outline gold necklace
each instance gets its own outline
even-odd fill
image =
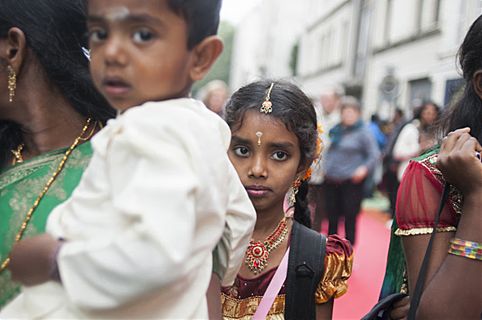
[[[279,246],[283,242],[286,237],[288,233],[288,228],[287,219],[285,216],[279,223],[275,229],[263,242],[252,239],[249,244],[246,254],[245,262],[249,269],[256,275],[262,272],[267,265],[268,264],[269,254]]]
[[[35,210],[38,206],[40,202],[45,195],[64,167],[66,162],[73,151],[78,145],[80,141],[84,141],[89,139],[93,134],[96,127],[96,123],[92,130],[87,137],[83,137],[89,127],[91,122],[91,118],[88,118],[86,123],[83,128],[81,133],[75,140],[72,145],[68,148],[63,157],[56,170],[46,184],[42,191],[37,198],[33,205],[27,213],[25,218],[22,223],[20,229],[16,235],[14,243],[19,242],[22,238],[31,219]],[[2,263],[0,267],[0,273],[2,273],[8,266],[10,262],[10,257],[7,257]]]
[[[14,158],[12,162],[12,165],[14,165],[18,163],[22,163],[24,160],[22,154],[22,152],[24,148],[24,144],[23,143],[19,145],[16,150],[11,150],[11,152],[14,156]]]

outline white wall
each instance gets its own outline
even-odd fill
[[[353,52],[357,31],[355,21],[357,0],[263,0],[239,25],[235,40],[231,85],[235,89],[251,81],[258,79],[263,75],[276,78],[290,77],[291,71],[289,67],[291,51],[295,42],[300,41],[297,81],[310,96],[317,98],[325,88],[353,82],[350,56]],[[410,105],[408,87],[408,82],[415,79],[428,78],[432,81],[432,97],[436,102],[443,103],[446,80],[458,77],[455,61],[455,54],[468,28],[481,11],[482,0],[440,0],[438,25],[433,24],[434,13],[427,7],[435,4],[437,0],[424,0],[424,10],[419,22],[417,14],[420,10],[421,0],[368,0],[371,5],[370,37],[367,37],[369,52],[365,76],[362,80],[363,90],[362,97],[366,116],[381,108],[379,86],[381,81],[386,74],[387,67],[394,67],[396,76],[400,82],[400,93],[397,103],[408,109]],[[388,2],[392,2],[392,14],[389,20],[386,15]],[[413,41],[422,33],[431,34]],[[392,45],[400,41],[406,41],[398,46]]]

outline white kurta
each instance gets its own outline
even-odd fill
[[[227,155],[231,132],[224,122],[201,103],[191,99],[180,99],[161,102],[152,102],[130,109],[109,124],[91,140],[95,153],[72,197],[53,211],[48,221],[47,231],[52,235],[66,240],[57,258],[63,286],[52,282],[32,288],[25,288],[20,296],[4,309],[0,317],[55,318],[143,318],[170,319],[207,318],[206,292],[212,272],[212,251],[220,240],[219,259],[224,265],[224,285],[231,283],[237,274],[255,222],[255,211]]]

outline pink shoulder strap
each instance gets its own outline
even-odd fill
[[[287,276],[288,262],[290,248],[288,248],[281,262],[264,295],[252,319],[255,320],[265,320],[267,315],[273,304],[276,297],[280,291],[282,286],[285,281]]]

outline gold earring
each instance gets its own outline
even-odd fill
[[[302,182],[300,178],[297,178],[293,183],[293,184],[290,189],[289,202],[289,207],[294,207],[294,206],[296,202],[296,196],[299,190],[299,188]]]
[[[16,83],[16,74],[12,67],[10,66],[8,66],[8,73],[9,71],[8,78],[8,82],[9,98],[9,102],[13,102],[13,98],[15,97]]]

